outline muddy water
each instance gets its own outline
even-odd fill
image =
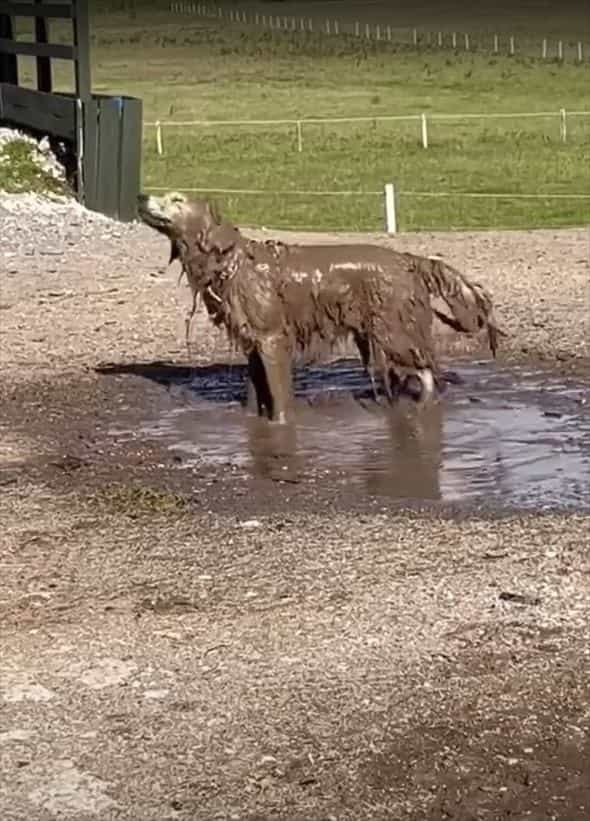
[[[374,400],[370,382],[356,362],[344,361],[296,372],[296,425],[288,427],[275,426],[248,414],[242,405],[245,374],[241,367],[200,372],[174,388],[179,407],[144,426],[143,433],[162,439],[179,457],[182,465],[204,469],[209,465],[230,465],[248,475],[293,481],[315,481],[327,474],[357,485],[360,493],[382,495],[401,500],[455,502],[465,500],[509,507],[590,509],[590,385],[521,369],[500,369],[492,363],[469,363],[454,372],[460,384],[449,384],[441,401],[427,409],[420,409],[410,400],[402,400],[394,410]]]

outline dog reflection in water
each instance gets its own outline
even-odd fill
[[[369,472],[366,488],[371,492],[396,498],[435,501],[441,499],[440,474],[443,459],[444,405],[440,402],[433,402],[418,408],[406,402],[386,413],[386,423],[389,436],[390,449],[387,453],[387,463],[381,462],[382,470]]]
[[[309,420],[309,424],[298,424],[296,419],[284,425],[269,425],[255,414],[249,413],[245,420],[252,473],[257,477],[289,482],[322,481],[322,467],[336,470],[353,483],[361,482],[369,493],[395,499],[436,501],[441,498],[440,477],[443,455],[444,404],[440,402],[417,404],[407,396],[393,406],[371,404],[363,408],[351,399],[331,406],[332,413],[328,417],[320,415],[318,408],[301,407],[302,422]],[[354,426],[362,413],[371,414],[376,423],[363,428],[355,442]]]

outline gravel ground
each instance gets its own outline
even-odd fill
[[[556,513],[485,515],[476,511],[399,509],[377,498],[362,498],[344,485],[249,481],[222,466],[200,474],[179,470],[169,452],[141,436],[126,442],[107,436],[114,419],[130,427],[174,401],[162,386],[136,375],[100,376],[92,370],[99,362],[189,361],[183,339],[188,289],[176,287],[177,269],[167,271],[167,244],[144,227],[120,225],[70,205],[4,197],[0,198],[1,250],[0,516],[4,528],[0,548],[0,815],[8,821],[55,819],[225,819],[327,821],[331,819],[586,819],[590,810],[589,517]],[[395,246],[440,254],[490,287],[498,303],[498,318],[509,334],[501,358],[587,375],[590,358],[590,234],[583,230],[399,236]],[[228,359],[226,343],[198,316],[190,362]]]

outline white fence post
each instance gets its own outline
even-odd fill
[[[499,39],[497,34],[494,34],[493,43],[493,53],[496,54],[499,52]]]
[[[470,41],[469,34],[465,32],[464,37],[464,46],[466,51],[470,51]]]
[[[396,206],[395,201],[395,191],[393,183],[387,183],[385,186],[385,208],[386,230],[387,234],[397,234]]]
[[[297,140],[298,152],[301,153],[303,149],[302,126],[301,122],[299,119],[296,124],[297,136]]]
[[[567,116],[566,111],[563,107],[560,111],[560,137],[562,142],[565,143],[567,142]]]
[[[365,35],[367,39],[370,39],[370,25],[367,23],[366,22],[365,29]]]
[[[443,46],[443,35],[441,31],[439,31],[437,35],[437,38],[438,46],[441,47]]]
[[[563,43],[560,39],[558,42],[558,58],[560,61],[563,60]]]
[[[354,33],[356,37],[360,36],[360,25],[359,21],[355,21],[354,28]]]
[[[456,49],[457,47],[457,36],[456,32],[452,32],[452,45],[453,49]]]
[[[421,117],[421,128],[422,144],[424,149],[428,149],[428,135],[426,114],[422,112]]]
[[[376,40],[380,40],[381,38],[381,33],[380,26],[378,23],[376,26],[375,32]]]
[[[515,41],[513,36],[510,36],[509,47],[509,52],[511,56],[514,56],[515,52]]]
[[[335,20],[333,26],[334,33],[335,35],[339,35],[339,24],[338,20]]]
[[[412,41],[414,46],[417,46],[418,44],[418,35],[417,30],[418,29],[414,28],[412,34]]]
[[[547,57],[547,39],[544,38],[542,42],[542,59],[546,59]]]
[[[577,45],[577,52],[578,62],[583,62],[583,46],[582,42],[578,42]]]
[[[163,147],[162,130],[160,121],[155,122],[156,130],[156,142],[157,152],[159,156],[163,156]]]

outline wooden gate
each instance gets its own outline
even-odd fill
[[[78,199],[88,207],[124,221],[134,220],[136,214],[136,201],[140,186],[142,131],[142,100],[124,96],[114,97],[91,94],[89,0],[66,0],[62,2],[0,0],[0,123],[25,128],[39,136],[46,135],[63,140],[71,146],[75,154],[77,167],[75,186]],[[52,59],[73,61],[75,82],[74,93],[53,92]],[[20,83],[17,55],[34,57],[36,62],[36,88],[25,88]],[[50,43],[49,19],[71,21],[71,42],[67,44]],[[33,21],[34,41],[21,41],[16,35],[15,18],[25,18]]]

